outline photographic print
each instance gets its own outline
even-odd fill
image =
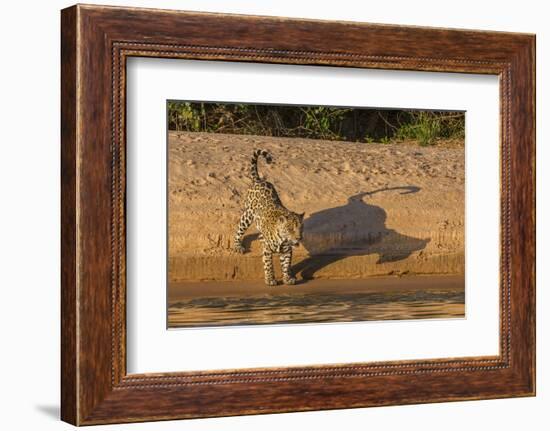
[[[463,318],[465,314],[465,267],[464,254],[465,112],[318,106],[276,105],[180,101],[167,101],[168,266],[167,319],[169,328],[178,328],[244,325],[319,323],[393,320]]]

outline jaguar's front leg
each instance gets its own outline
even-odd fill
[[[265,283],[270,286],[278,285],[275,279],[274,272],[272,257],[272,251],[268,249],[264,243],[263,256],[263,261],[265,277]]]
[[[291,271],[292,250],[292,246],[286,246],[281,250],[282,254],[280,256],[281,267],[283,276],[283,280],[284,284],[291,285],[296,284],[296,278],[292,276]]]

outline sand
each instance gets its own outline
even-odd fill
[[[320,279],[356,279],[379,275],[412,274],[464,274],[464,149],[421,147],[413,144],[371,144],[254,136],[169,132],[169,278],[171,282],[210,280],[262,280],[263,272],[260,256],[261,249],[255,229],[248,230],[244,243],[249,253],[237,256],[232,250],[232,241],[240,213],[241,203],[249,184],[249,161],[253,148],[265,148],[273,154],[276,163],[270,165],[260,162],[259,173],[274,184],[285,206],[294,211],[306,213],[303,245],[295,250],[294,263],[300,277]]]
[[[170,296],[169,303],[174,303],[183,300],[215,296],[269,295],[280,294],[295,295],[335,293],[347,294],[358,293],[366,293],[422,291],[464,291],[464,276],[456,275],[445,276],[429,275],[431,276],[375,277],[363,280],[350,280],[318,279],[291,286],[280,285],[276,286],[267,286],[261,280],[236,282],[232,281],[225,281],[177,282],[170,284]]]

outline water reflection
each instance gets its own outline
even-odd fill
[[[442,291],[419,291],[333,294],[321,293],[297,295],[293,294],[269,294],[241,297],[237,296],[223,297],[205,297],[179,301],[169,305],[169,327],[215,326],[236,325],[306,323],[365,321],[464,317],[464,289]]]

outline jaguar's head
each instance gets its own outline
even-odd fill
[[[291,212],[287,215],[281,215],[278,220],[278,226],[280,235],[282,240],[288,242],[292,246],[297,246],[302,239],[303,235],[303,227],[304,213],[299,214]]]

